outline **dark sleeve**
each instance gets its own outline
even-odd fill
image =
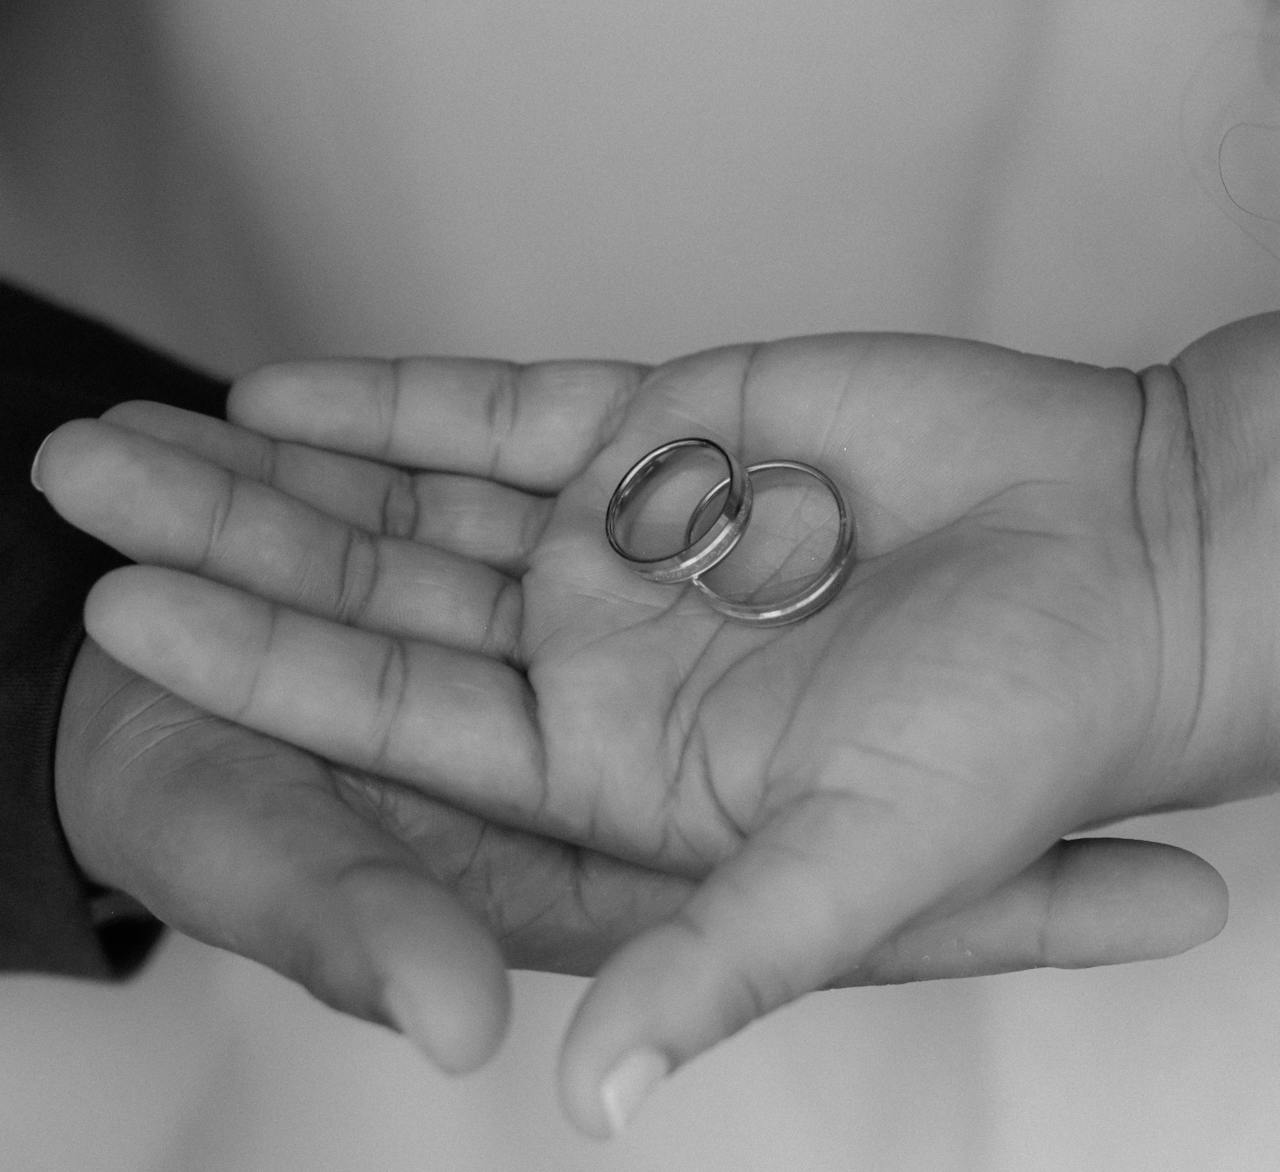
[[[0,971],[34,971],[92,977],[120,976],[138,966],[159,933],[159,925],[86,882],[73,861],[57,819],[53,793],[53,756],[61,702],[71,666],[83,636],[80,611],[90,585],[121,559],[59,519],[29,481],[30,466],[42,438],[67,419],[97,415],[115,403],[138,398],[160,400],[209,414],[222,414],[226,385],[96,323],[0,282]]]

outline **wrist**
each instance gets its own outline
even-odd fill
[[[1199,560],[1201,669],[1196,717],[1179,770],[1185,799],[1200,805],[1251,796],[1271,790],[1280,774],[1280,549],[1280,314],[1235,322],[1198,340],[1170,365],[1147,374],[1149,387],[1166,382],[1183,406],[1186,436],[1181,487],[1172,492],[1192,493]]]

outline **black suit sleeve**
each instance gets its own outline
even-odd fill
[[[222,415],[226,386],[95,322],[0,283],[0,971],[34,971],[100,978],[122,975],[138,966],[158,934],[160,926],[141,914],[120,913],[79,873],[60,830],[53,797],[53,755],[61,703],[69,672],[83,636],[80,611],[90,585],[121,559],[60,520],[29,481],[29,469],[42,438],[67,419],[97,415],[115,403],[139,398],[159,400],[209,414]]]

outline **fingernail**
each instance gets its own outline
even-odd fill
[[[49,435],[42,440],[31,465],[30,478],[32,484],[35,489],[43,494],[44,490],[39,477],[39,466],[42,455],[49,441]]]
[[[670,1060],[662,1053],[650,1047],[642,1047],[625,1056],[601,1082],[601,1100],[611,1133],[614,1137],[622,1131],[655,1086],[672,1072]]]

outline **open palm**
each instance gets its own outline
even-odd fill
[[[561,1069],[569,1111],[588,1130],[605,1131],[635,1086],[783,1001],[838,981],[955,974],[1040,963],[1097,963],[1176,950],[1207,936],[1221,923],[1221,885],[1197,860],[1148,843],[1059,844],[1061,835],[1104,820],[1194,799],[1206,749],[1200,540],[1183,413],[1171,379],[1088,368],[960,342],[899,336],[845,336],[712,351],[651,371],[619,364],[329,363],[268,368],[233,391],[231,418],[281,442],[143,407],[116,413],[110,444],[98,424],[67,432],[45,457],[51,499],[67,516],[141,560],[194,571],[127,569],[101,583],[88,605],[89,629],[114,656],[203,708],[347,766],[398,781],[381,798],[400,828],[412,825],[421,793],[520,829],[561,837],[634,863],[706,880],[672,918],[636,937],[608,962],[573,1026]],[[709,436],[749,461],[798,458],[825,470],[843,484],[858,522],[858,567],[830,607],[797,625],[763,630],[721,619],[694,591],[642,581],[603,540],[608,495],[631,463],[656,445],[683,435]]]

